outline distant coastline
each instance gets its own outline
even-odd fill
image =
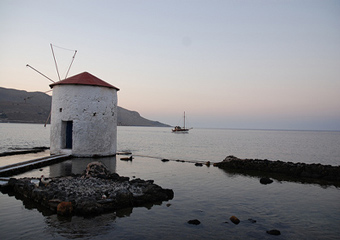
[[[45,124],[48,119],[50,113],[52,96],[42,92],[28,92],[23,90],[9,89],[0,87],[0,123],[34,123]],[[170,125],[156,121],[150,120],[143,117],[137,112],[128,110],[124,108],[118,106],[118,126],[136,126],[159,127],[171,127]]]

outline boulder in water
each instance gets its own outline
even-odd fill
[[[62,201],[64,202],[60,202],[57,207],[57,214],[60,215],[67,216],[72,214],[73,210],[72,203],[70,202],[66,202]]]
[[[265,232],[269,233],[267,234],[274,235],[280,235],[281,234],[279,230],[275,229],[273,229]]]
[[[238,223],[239,225],[240,221],[236,216],[231,216],[230,219],[233,223],[237,225]]]
[[[85,171],[85,176],[88,177],[97,177],[104,178],[110,175],[110,171],[108,169],[103,163],[99,162],[92,162],[88,164]]]
[[[260,183],[262,184],[266,184],[264,185],[268,184],[273,183],[273,180],[267,177],[264,177],[260,179]]]
[[[198,219],[192,219],[194,220],[189,220],[188,222],[189,224],[198,225],[201,223]]]

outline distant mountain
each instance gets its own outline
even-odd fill
[[[48,118],[50,111],[52,97],[44,93],[40,92],[29,92],[21,90],[11,89],[4,88],[0,87],[0,122],[35,123],[45,123]],[[118,126],[138,126],[171,127],[169,125],[155,121],[149,120],[141,117],[139,113],[135,111],[131,111],[118,106]]]
[[[139,113],[135,111],[131,111],[124,108],[118,106],[118,121],[117,125],[120,126],[144,126],[163,127],[170,127],[170,125],[165,124],[158,121],[154,121],[146,119],[142,117],[141,117]]]
[[[28,92],[19,90],[2,88],[0,86],[0,122],[10,122],[33,123],[45,123],[48,117],[50,112],[51,100],[51,96],[41,92]]]

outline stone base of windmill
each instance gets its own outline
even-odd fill
[[[24,200],[32,200],[42,206],[51,210],[60,215],[81,215],[85,216],[94,215],[110,212],[129,207],[141,206],[152,203],[158,203],[172,199],[175,193],[170,189],[164,189],[157,185],[151,180],[134,179],[130,181],[128,177],[122,177],[115,173],[110,173],[108,169],[100,162],[94,162],[89,164],[83,174],[65,177],[58,177],[38,182],[37,179],[29,178],[23,178],[19,179],[11,178],[8,183],[10,191],[17,195]]]

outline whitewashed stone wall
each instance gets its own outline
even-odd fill
[[[52,102],[51,123],[50,148],[51,154],[58,154],[65,153],[80,157],[103,156],[115,155],[117,142],[117,89],[96,86],[78,85],[54,85],[53,90]],[[73,121],[72,144],[72,149],[65,149],[65,130],[63,124],[63,120],[65,125],[65,121]]]

